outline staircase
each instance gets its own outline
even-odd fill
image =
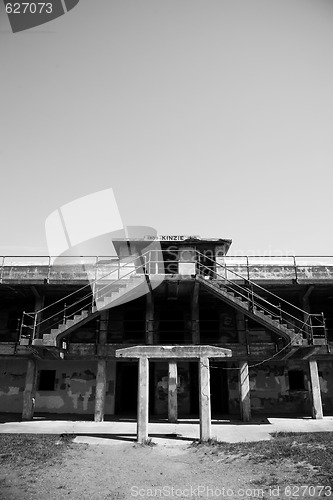
[[[242,276],[197,251],[197,265],[198,271],[195,278],[214,295],[244,314],[283,338],[293,345],[297,346],[320,345],[327,345],[327,338],[324,314],[311,314],[297,307],[254,282],[247,280]],[[206,264],[202,264],[203,259]]]
[[[129,261],[104,276],[93,280],[87,285],[51,305],[32,313],[23,313],[20,331],[20,345],[55,348],[60,346],[61,340],[75,329],[82,326],[96,317],[104,310],[117,306],[145,294],[164,280],[164,274],[157,275],[151,281],[147,269],[159,269],[160,260],[152,259],[151,251],[140,256],[136,255]],[[320,314],[310,314],[255,283],[246,279],[232,270],[195,250],[196,268],[196,280],[212,294],[284,339],[293,346],[315,346],[328,345],[324,316]],[[56,313],[52,312],[56,306]]]
[[[88,284],[58,301],[36,312],[23,312],[20,330],[20,345],[27,345],[41,347],[59,347],[61,339],[79,327],[99,316],[102,311],[129,301],[147,293],[149,290],[144,267],[138,264],[138,255],[130,261],[100,278],[93,280]],[[51,311],[54,307],[58,310],[55,314]]]

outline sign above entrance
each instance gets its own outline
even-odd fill
[[[148,235],[144,237],[145,240],[149,240],[149,241],[153,240],[160,241],[184,241],[190,239],[200,239],[200,236],[196,235],[166,235],[150,236]]]

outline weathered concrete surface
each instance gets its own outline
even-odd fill
[[[311,396],[312,408],[312,417],[315,419],[323,419],[323,412],[321,394],[319,378],[317,360],[310,360],[309,363],[310,386],[311,390],[310,392]]]
[[[168,418],[169,422],[173,422],[173,423],[177,422],[178,413],[177,394],[177,361],[170,361],[168,368]]]
[[[27,367],[25,387],[23,395],[23,403],[22,420],[32,420],[34,414],[35,404],[36,387],[37,375],[37,365],[35,359],[29,359]]]
[[[208,357],[199,359],[199,404],[200,426],[200,439],[204,441],[211,438],[211,405],[210,382],[210,376],[209,361]]]
[[[321,420],[316,420],[309,418],[274,418],[262,419],[262,422],[248,424],[242,423],[238,420],[212,420],[212,437],[224,442],[242,442],[268,440],[272,438],[271,434],[277,432],[333,432],[333,417],[325,417]],[[0,424],[0,433],[50,434],[60,434],[65,433],[89,436],[90,434],[95,436],[99,434],[104,437],[109,436],[111,441],[116,443],[120,440],[127,441],[136,441],[136,424],[135,419],[131,422],[114,421],[97,423],[93,422],[71,421],[52,421],[35,418],[32,422],[10,422]],[[164,423],[150,423],[149,434],[153,441],[157,438],[170,438],[177,435],[181,441],[190,443],[193,439],[199,439],[199,423],[198,419],[189,423],[181,419],[178,424]],[[172,441],[176,443],[177,439],[173,438]]]
[[[151,346],[140,346],[130,347],[122,349],[118,349],[115,354],[117,358],[144,358],[144,357],[152,359],[193,359],[215,357],[213,358],[231,357],[232,353],[230,349],[227,349],[218,347],[202,345],[170,346],[159,346],[155,345]]]
[[[250,390],[249,375],[248,362],[240,362],[239,371],[240,406],[240,410],[241,416],[242,421],[246,422],[250,421],[251,417],[251,409]]]
[[[286,281],[290,282],[296,279],[300,282],[325,281],[333,281],[333,264],[322,261],[317,257],[317,263],[304,264],[301,259],[296,257],[296,266],[291,263],[274,263],[272,258],[272,263],[260,264],[236,264],[228,263],[223,257],[215,259],[222,267],[217,266],[216,269],[223,279],[225,277],[232,280],[238,279],[249,279],[255,281]],[[60,283],[65,280],[72,283],[79,283],[88,282],[88,276],[99,278],[113,272],[115,277],[120,277],[125,271],[119,269],[119,261],[116,260],[108,265],[101,265],[87,264],[83,265],[77,264],[58,265],[50,266],[45,263],[38,265],[16,265],[6,264],[0,267],[0,279],[4,283],[9,282],[14,283],[43,283],[45,280],[50,283]],[[153,276],[157,277],[158,267],[153,264],[149,268]],[[166,279],[171,279],[175,274],[166,275]],[[181,273],[182,269],[178,269],[178,278],[182,277]],[[48,257],[43,258],[48,262]],[[191,276],[185,276],[188,280]],[[224,267],[226,262],[227,268]]]
[[[148,430],[149,408],[149,362],[147,358],[141,358],[139,361],[138,391],[137,426],[137,439],[139,443],[144,442],[148,437]]]
[[[105,405],[106,389],[106,359],[100,359],[97,366],[96,385],[95,408],[95,414],[94,416],[95,422],[102,422],[104,418]]]

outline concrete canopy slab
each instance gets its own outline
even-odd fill
[[[212,358],[218,358],[231,357],[233,352],[229,349],[206,345],[169,345],[165,346],[159,345],[142,345],[140,346],[135,346],[116,350],[114,355],[118,358],[138,358],[161,359],[189,359]]]

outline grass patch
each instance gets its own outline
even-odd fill
[[[0,464],[9,464],[21,466],[23,465],[40,467],[49,465],[61,461],[61,457],[64,451],[70,447],[75,435],[71,434],[54,435],[26,434],[0,434]]]
[[[275,433],[272,440],[268,441],[233,443],[220,442],[214,439],[204,442],[197,441],[191,444],[194,447],[200,449],[211,455],[222,454],[227,457],[230,456],[247,457],[247,459],[256,463],[278,465],[288,460],[296,466],[303,468],[306,472],[306,464],[312,467],[318,483],[333,486],[333,433],[326,432],[322,433]]]
[[[140,443],[137,443],[138,446],[145,447],[151,447],[156,446],[156,443],[152,441],[152,438],[148,438],[144,440]]]

